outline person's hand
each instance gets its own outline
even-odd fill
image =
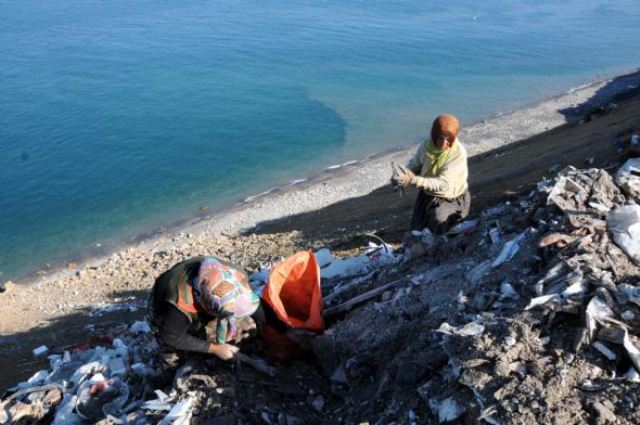
[[[239,348],[233,345],[229,344],[211,344],[209,348],[209,352],[215,355],[221,359],[227,361],[233,359],[235,355],[239,350]]]
[[[394,172],[392,178],[392,182],[397,185],[401,186],[403,188],[407,188],[411,183],[415,175],[412,171],[407,168],[399,164],[395,166]]]

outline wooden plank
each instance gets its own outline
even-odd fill
[[[373,289],[357,296],[349,300],[328,309],[324,313],[325,319],[350,310],[356,305],[374,298],[389,289],[398,286],[403,283],[408,283],[407,279],[400,279]]]

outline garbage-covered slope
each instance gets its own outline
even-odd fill
[[[603,169],[565,169],[552,181],[541,181],[529,195],[489,208],[460,228],[461,233],[435,239],[419,234],[405,250],[403,263],[393,252],[373,265],[348,270],[354,277],[335,275],[323,283],[329,329],[312,341],[313,355],[289,365],[276,365],[276,375],[259,356],[259,342],[242,348],[259,363],[253,367],[246,363],[228,364],[196,356],[172,381],[162,377],[154,358],[154,343],[143,322],[118,328],[106,339],[94,341],[98,348],[76,347],[51,358],[52,370],[42,372],[3,399],[3,419],[21,423],[79,423],[78,414],[101,423],[261,423],[285,424],[316,423],[437,423],[450,422],[503,424],[560,423],[640,423],[638,386],[640,362],[639,342],[640,296],[637,256],[640,220],[637,207],[640,179],[636,174],[637,162],[631,161],[613,176]],[[114,389],[109,403],[90,404],[87,390],[104,381]]]
[[[448,259],[415,267],[407,276],[405,293],[368,305],[336,325],[315,343],[327,370],[343,368],[349,390],[346,400],[358,420],[373,419],[383,423],[397,421],[423,423],[483,420],[488,423],[575,423],[596,422],[637,423],[639,346],[637,339],[639,313],[638,268],[613,240],[624,232],[619,213],[631,209],[638,213],[638,207],[619,208],[624,203],[637,197],[637,176],[631,185],[623,183],[630,175],[622,173],[618,180],[625,191],[619,190],[606,170],[566,170],[555,183],[541,182],[530,196],[486,210],[468,234],[452,238],[437,250]],[[631,218],[638,227],[639,215]]]

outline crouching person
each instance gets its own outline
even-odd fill
[[[411,230],[422,230],[426,228],[437,234],[443,234],[452,226],[463,219],[468,215],[470,206],[470,197],[467,180],[468,176],[467,155],[466,150],[458,139],[459,125],[458,119],[452,115],[441,115],[433,122],[430,138],[420,145],[415,155],[405,167],[399,166],[392,177],[392,182],[405,188],[411,185],[419,189],[411,221]]]
[[[149,305],[150,320],[160,347],[160,359],[164,369],[173,369],[177,367],[185,353],[190,352],[213,354],[223,360],[231,360],[238,351],[238,347],[231,344],[241,339],[243,331],[256,326],[250,316],[258,310],[259,298],[251,289],[245,272],[232,265],[210,256],[202,256],[189,259],[177,264],[157,278],[153,287]]]

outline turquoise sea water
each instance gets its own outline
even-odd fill
[[[526,1],[366,1],[354,0],[248,1],[0,0],[0,280],[19,277],[28,271],[90,253],[167,224],[196,215],[201,205],[214,209],[312,173],[320,168],[418,140],[436,114],[445,111],[455,113],[467,122],[547,96],[602,75],[610,75],[636,68],[640,63],[640,3],[636,1],[548,0]]]

